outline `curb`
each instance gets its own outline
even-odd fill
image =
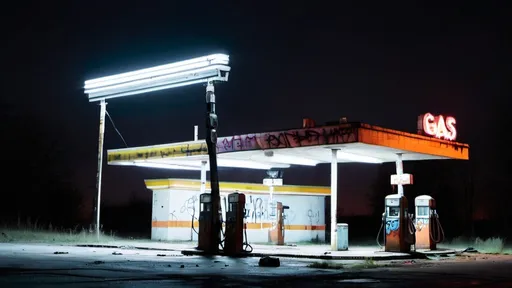
[[[182,250],[178,249],[158,248],[145,247],[131,246],[120,246],[112,245],[92,244],[80,244],[78,245],[73,245],[71,246],[80,247],[101,248],[123,249],[136,249],[140,250],[161,251],[165,251],[182,252]]]
[[[425,258],[423,254],[415,255],[412,254],[408,255],[395,255],[370,257],[366,256],[343,256],[321,255],[304,255],[292,254],[270,253],[247,253],[232,255],[227,255],[219,252],[218,256],[223,256],[236,258],[255,257],[265,257],[269,256],[273,257],[292,258],[312,259],[331,260],[364,260],[370,258],[374,261],[404,260],[416,259],[420,259]],[[210,256],[211,254],[206,253],[202,251],[196,250],[182,250],[181,253],[186,256]]]
[[[407,255],[382,255],[364,256],[318,255],[302,255],[294,254],[272,253],[244,253],[233,255],[229,255],[225,254],[221,251],[220,253],[214,256],[222,256],[235,258],[256,257],[264,257],[269,256],[276,257],[289,258],[310,259],[333,260],[364,260],[370,258],[374,261],[404,260],[417,259],[427,259],[427,256],[432,254],[417,252],[412,252]],[[187,249],[183,250],[179,249],[157,248],[148,247],[132,246],[104,245],[100,244],[80,244],[71,246],[79,247],[104,248],[121,249],[133,249],[153,251],[166,251],[179,252],[185,256],[211,256],[213,255],[200,250],[193,250]],[[434,255],[441,255],[454,253],[451,251],[444,253],[440,251],[440,253],[431,253]]]

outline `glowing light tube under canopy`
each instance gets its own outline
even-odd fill
[[[211,55],[159,66],[90,80],[85,81],[84,89],[89,98],[90,102],[106,99],[145,93],[161,90],[207,82],[208,81],[228,81],[229,71],[229,56],[224,54],[213,54]]]
[[[178,161],[162,162],[158,161],[137,161],[124,163],[114,164],[110,165],[132,165],[140,167],[157,168],[163,169],[184,170],[201,170],[201,161]],[[250,161],[241,160],[233,159],[218,159],[218,166],[221,167],[253,169],[257,169],[266,170],[273,168],[289,168],[290,165],[279,164],[265,163],[261,163]],[[209,169],[208,164],[205,168]]]
[[[273,156],[256,156],[252,157],[252,159],[262,161],[267,161],[273,163],[279,163],[291,165],[315,166],[321,162],[301,157],[294,156],[288,155],[283,155],[274,153]]]
[[[373,163],[378,164],[383,163],[383,161],[379,159],[373,157],[360,155],[345,152],[339,151],[338,151],[337,156],[338,159],[343,160],[347,160],[355,162],[369,163]]]
[[[194,170],[198,171],[202,169],[200,167],[190,166],[180,165],[161,163],[147,162],[143,162],[137,163],[132,164],[139,167],[157,168],[164,169],[183,170]]]

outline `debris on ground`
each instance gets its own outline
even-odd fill
[[[186,266],[182,264],[180,267],[180,268],[184,268]]]
[[[69,254],[69,252],[56,251],[56,252],[53,253],[55,254]]]
[[[413,260],[406,260],[406,262],[405,260],[403,264],[413,264],[417,262]]]
[[[472,247],[469,247],[467,248],[460,253],[478,253],[478,251]]]
[[[111,254],[113,255],[124,255],[121,253],[116,251]]]
[[[167,255],[165,254],[157,254],[158,257],[164,257]]]
[[[260,258],[259,262],[259,266],[262,267],[278,267],[280,266],[280,262],[279,258],[272,257],[268,256]]]
[[[100,264],[104,264],[106,262],[98,260],[93,262],[92,263],[92,264],[96,264],[96,265]]]

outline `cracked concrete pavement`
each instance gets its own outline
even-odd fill
[[[460,257],[448,257],[437,260],[407,260],[379,261],[370,265],[370,269],[363,268],[370,263],[359,260],[326,260],[281,258],[281,268],[258,267],[258,258],[241,258],[184,256],[178,251],[168,251],[110,248],[80,247],[60,245],[0,243],[0,287],[164,287],[191,287],[226,287],[230,286],[265,287],[278,285],[284,287],[306,286],[321,287],[342,284],[347,287],[359,286],[370,287],[453,287],[477,286],[482,287],[512,287],[512,278],[509,273],[512,263],[512,256],[471,254]],[[329,269],[309,268],[308,265],[315,262],[324,262],[326,267],[337,267],[342,269]]]

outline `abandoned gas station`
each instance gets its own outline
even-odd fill
[[[99,240],[101,189],[106,100],[196,84],[206,84],[206,131],[204,140],[199,139],[196,125],[193,141],[113,150],[108,150],[108,164],[166,169],[198,170],[198,179],[146,179],[146,187],[153,191],[152,232],[151,238],[155,240],[197,240],[197,250],[219,255],[219,245],[225,255],[238,255],[253,251],[250,243],[270,243],[283,246],[286,242],[323,241],[330,243],[332,251],[348,251],[349,222],[337,224],[338,164],[355,162],[378,164],[388,162],[396,162],[396,174],[390,176],[390,184],[397,186],[398,193],[385,197],[385,208],[379,233],[383,232],[384,251],[406,253],[412,249],[436,250],[436,244],[442,241],[442,231],[434,199],[426,194],[414,199],[414,213],[408,213],[409,205],[403,191],[403,185],[413,184],[413,176],[403,172],[403,161],[456,159],[469,160],[469,145],[456,142],[456,122],[454,117],[426,113],[418,117],[416,133],[409,133],[356,122],[348,122],[346,118],[320,126],[310,119],[304,119],[301,127],[294,129],[219,137],[214,84],[220,82],[227,82],[230,71],[229,56],[224,54],[213,54],[187,60],[85,81],[85,90],[90,102],[100,101],[100,121],[98,154],[96,232]],[[321,164],[331,164],[331,187],[283,185],[282,170],[294,165],[314,167]],[[261,183],[228,183],[219,181],[217,167],[266,170],[268,177]],[[326,207],[326,197],[330,197],[330,207]],[[330,239],[326,239],[326,231],[330,231]],[[207,181],[207,170],[211,175]]]
[[[390,175],[392,184],[398,185],[398,197],[403,197],[403,185],[412,184],[412,175],[402,172],[402,161],[455,159],[468,160],[469,145],[444,139],[452,136],[451,131],[455,132],[454,126],[448,128],[445,120],[427,113],[419,118],[417,134],[398,131],[361,123],[349,123],[343,118],[337,123],[330,123],[324,126],[316,126],[311,119],[304,119],[301,128],[287,130],[220,137],[217,146],[218,166],[251,169],[285,169],[292,165],[313,166],[327,163],[331,165],[331,187],[283,185],[282,179],[267,178],[261,183],[242,183],[220,182],[222,219],[226,219],[228,194],[237,192],[245,194],[244,218],[247,241],[254,243],[269,243],[279,244],[312,241],[325,241],[326,229],[331,229],[329,241],[334,251],[348,249],[348,237],[336,230],[347,226],[336,223],[337,173],[338,163],[360,162],[377,164],[387,162],[396,162],[396,175]],[[148,179],[145,184],[153,193],[152,240],[198,240],[200,205],[199,195],[210,191],[206,177],[208,153],[205,141],[194,141],[142,147],[108,150],[108,165],[128,165],[160,168],[198,170],[198,179]],[[386,228],[388,235],[394,229],[399,230],[399,221],[387,219]],[[417,222],[416,227],[428,225],[428,218]],[[331,197],[331,207],[325,207],[325,197]],[[280,226],[277,215],[282,212],[284,217]],[[397,246],[396,251],[408,250]],[[326,210],[330,215],[330,219],[326,219]],[[431,237],[427,236],[425,241],[430,242]],[[407,211],[407,203],[402,203]],[[416,215],[423,215],[420,210]],[[278,206],[288,208],[281,210]]]

